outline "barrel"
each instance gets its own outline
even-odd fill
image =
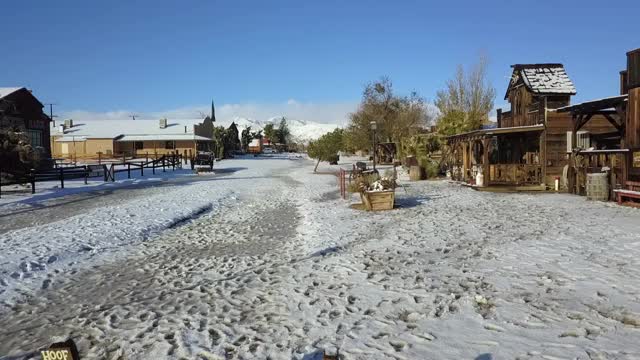
[[[593,173],[587,174],[586,187],[587,199],[591,200],[606,201],[609,199],[609,192],[608,173]]]
[[[416,165],[412,166],[410,166],[410,171],[409,173],[410,181],[418,181],[422,179],[422,169],[420,166]]]

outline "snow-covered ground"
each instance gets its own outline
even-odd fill
[[[372,214],[350,209],[339,196],[334,175],[311,175],[312,161],[281,158],[228,160],[217,164],[219,174],[197,181],[168,179],[165,186],[140,186],[130,199],[126,188],[113,190],[114,201],[35,226],[8,230],[1,234],[0,277],[0,354],[19,359],[55,339],[71,336],[78,342],[83,359],[226,359],[321,359],[321,350],[338,351],[346,359],[577,359],[640,359],[640,210],[563,194],[496,194],[479,192],[442,181],[404,183],[397,193],[398,209]],[[72,205],[59,201],[60,212]]]

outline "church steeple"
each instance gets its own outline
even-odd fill
[[[215,122],[216,121],[215,114],[214,102],[212,99],[211,106],[211,118],[212,122]]]

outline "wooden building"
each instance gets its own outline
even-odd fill
[[[198,119],[190,120],[102,120],[80,121],[66,120],[51,130],[51,147],[54,158],[89,159],[124,156],[143,157],[177,153],[189,158],[193,156],[199,151],[211,151],[213,131],[213,121],[211,117],[207,117],[203,120]]]
[[[51,158],[51,151],[49,139],[50,123],[51,119],[43,111],[44,106],[32,93],[32,92],[24,87],[17,87],[13,88],[0,88],[0,128],[5,129],[10,128],[25,132],[32,147],[40,150],[43,158]]]
[[[576,89],[566,72],[562,64],[547,63],[543,64],[520,64],[512,65],[512,74],[504,99],[511,103],[509,111],[497,110],[497,127],[453,135],[448,138],[450,172],[454,179],[473,183],[478,173],[483,175],[485,186],[498,187],[514,190],[544,190],[555,185],[555,180],[560,179],[560,187],[566,189],[568,185],[566,178],[571,150],[578,146],[587,147],[587,139],[591,133],[598,134],[614,131],[614,127],[607,118],[599,114],[593,116],[591,123],[583,128],[576,138],[570,134],[572,117],[555,110],[568,106],[572,95],[576,95]]]
[[[606,172],[609,176],[610,199],[613,199],[614,189],[624,188],[628,181],[639,182],[640,178],[640,48],[627,53],[627,69],[620,72],[620,95],[585,102],[557,109],[557,113],[570,117],[569,125],[572,131],[573,143],[577,142],[576,137],[585,128],[593,127],[603,116],[610,124],[608,131],[602,131],[591,136],[592,142],[588,149],[574,148],[571,154],[570,167],[568,178],[570,192],[584,195],[586,187],[585,181],[588,173]]]

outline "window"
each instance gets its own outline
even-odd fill
[[[174,146],[174,141],[166,141],[165,144],[165,149],[172,149],[176,148]]]
[[[30,144],[34,147],[39,147],[43,146],[42,139],[42,131],[40,130],[27,130],[30,142]]]
[[[134,146],[135,150],[142,150],[144,147],[144,145],[142,141],[136,141],[135,143],[134,141]]]

